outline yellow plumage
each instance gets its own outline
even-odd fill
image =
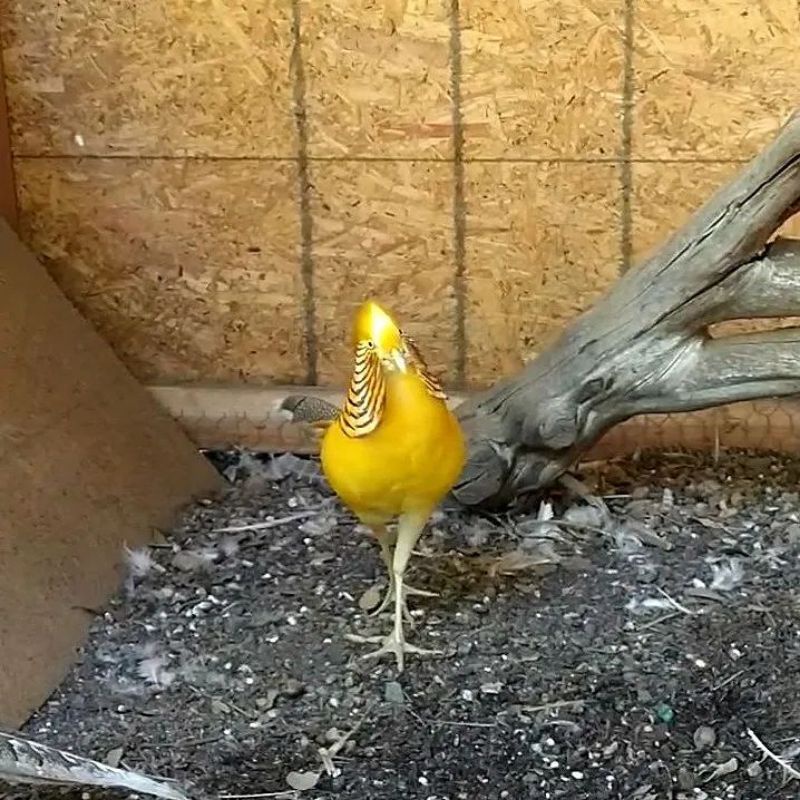
[[[431,375],[413,341],[404,335],[389,315],[374,302],[368,301],[357,311],[354,328],[355,366],[344,408],[325,431],[320,448],[324,475],[340,499],[372,530],[381,545],[391,584],[381,609],[395,599],[395,627],[380,649],[370,656],[392,651],[402,671],[404,652],[426,652],[405,643],[402,625],[406,611],[405,594],[426,594],[404,585],[403,578],[408,558],[430,515],[459,477],[466,455],[464,440],[458,421],[447,407],[445,395],[435,378]],[[391,537],[384,526],[396,517],[398,521],[396,537]]]

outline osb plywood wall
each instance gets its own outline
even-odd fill
[[[481,385],[518,368],[645,251],[660,241],[767,142],[795,105],[800,14],[796,0],[279,0],[0,0],[13,146],[24,237],[47,262],[56,279],[142,379],[150,381],[340,382],[348,367],[347,326],[353,307],[368,293],[386,302],[420,340],[433,363],[452,385]]]

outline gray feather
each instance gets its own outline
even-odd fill
[[[151,795],[169,800],[190,800],[185,794],[171,785],[136,772],[108,766],[99,762],[15,736],[0,731],[0,781],[15,784],[46,784],[94,786],[126,789],[134,792]]]

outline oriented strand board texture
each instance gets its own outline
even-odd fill
[[[648,254],[688,220],[693,213],[700,208],[717,189],[731,179],[743,168],[739,163],[671,164],[668,170],[660,163],[635,164],[632,175],[634,190],[633,202],[635,224],[632,232],[634,261],[644,260]],[[719,336],[754,331],[800,326],[800,317],[788,317],[779,319],[755,320],[736,320],[712,326],[712,335]],[[800,215],[796,215],[782,226],[775,235],[800,239]]]
[[[0,0],[10,103],[13,110],[14,150],[25,155],[133,154],[138,155],[291,156],[295,154],[289,62],[292,46],[291,4],[286,0],[155,0],[79,0],[65,3],[48,0]]]
[[[469,164],[467,170],[467,192],[474,200],[467,222],[466,254],[469,272],[467,326],[468,348],[467,371],[471,384],[482,385],[519,369],[617,277],[620,253],[617,167],[599,164],[525,164]]]
[[[322,384],[343,384],[352,365],[350,337],[351,316],[364,297],[376,297],[398,315],[404,328],[423,345],[429,366],[445,380],[453,378],[455,313],[453,292],[452,215],[452,167],[447,163],[385,162],[352,162],[321,165],[316,172],[314,205],[315,233],[314,241],[319,352],[319,379]]]
[[[462,0],[463,28],[462,36],[463,102],[466,156],[485,158],[613,158],[621,152],[621,108],[622,96],[624,3],[605,0],[551,0],[542,3],[529,0]]]
[[[448,158],[452,152],[452,116],[450,98],[450,0],[306,0],[302,3],[304,52],[310,150],[316,157],[375,157]]]
[[[633,153],[636,158],[751,158],[769,141],[775,130],[797,105],[798,43],[800,39],[800,14],[796,0],[710,0],[636,0],[634,58],[636,94]]]
[[[659,163],[637,163],[632,166],[632,210],[633,222],[631,234],[634,264],[641,261],[675,232],[724,184],[733,178],[742,167],[734,163],[672,164],[666,165]]]
[[[350,366],[349,314],[369,294],[395,310],[447,382],[480,386],[518,369],[615,280],[630,243],[636,259],[664,238],[771,137],[793,106],[800,22],[794,0],[761,3],[688,0],[507,0],[170,0],[46,2],[42,0],[0,0],[0,13],[23,233],[63,288],[140,378],[156,382],[305,382],[315,370],[320,384],[340,384]],[[463,354],[467,374],[457,372]]]
[[[280,383],[301,380],[304,375],[301,286],[295,264],[300,231],[294,205],[294,169],[290,163],[244,162],[19,159],[17,163],[24,236],[44,259],[62,288],[90,318],[140,379],[154,381],[271,379]]]

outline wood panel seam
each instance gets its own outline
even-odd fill
[[[186,155],[124,154],[115,153],[101,154],[83,153],[79,155],[71,154],[44,154],[14,153],[15,160],[36,161],[105,161],[161,162],[258,163],[297,163],[299,159],[295,156],[232,156]],[[632,157],[626,160],[623,156],[599,157],[474,157],[464,156],[461,160],[462,164],[529,164],[620,165],[627,161],[631,164],[747,164],[752,159],[740,158],[676,157]],[[450,164],[454,159],[430,157],[356,156],[333,157],[329,156],[315,156],[307,154],[305,160],[307,164],[318,163],[405,163]]]
[[[634,38],[635,0],[624,0],[623,69],[621,143],[620,181],[621,201],[620,242],[621,254],[620,271],[625,274],[631,267],[633,247],[632,238],[633,217],[632,212],[632,142],[635,99]]]
[[[455,337],[454,371],[456,386],[463,387],[466,383],[466,364],[467,344],[466,321],[466,217],[463,116],[462,111],[462,66],[461,17],[459,0],[451,0],[450,15],[450,52],[451,104],[453,151],[453,229],[454,263]]]
[[[311,181],[308,152],[308,119],[307,114],[305,68],[302,55],[302,21],[300,0],[292,0],[292,19],[293,47],[291,57],[293,85],[294,114],[297,138],[297,164],[300,228],[300,270],[303,289],[303,311],[307,382],[312,385],[317,383],[317,351],[313,245],[313,219],[311,207]]]

